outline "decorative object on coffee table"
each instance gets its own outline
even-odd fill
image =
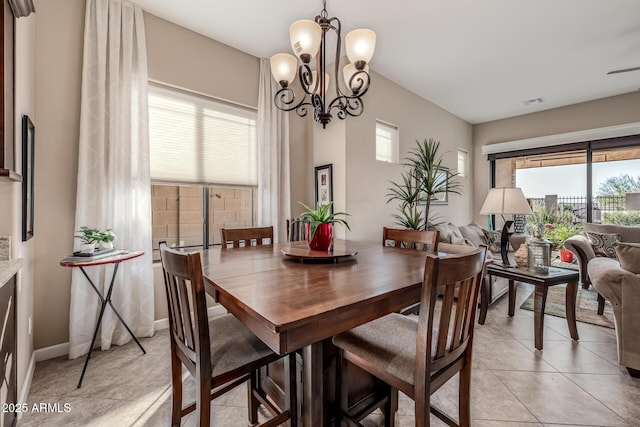
[[[484,215],[499,214],[502,216],[504,223],[501,236],[501,255],[504,267],[515,267],[510,262],[507,255],[509,247],[510,228],[514,220],[505,220],[503,215],[531,215],[533,212],[520,188],[491,188],[480,210],[480,214]]]
[[[528,248],[526,244],[526,243],[522,244],[521,244],[517,251],[514,254],[514,256],[517,266],[520,267],[526,268],[528,265]]]
[[[534,273],[548,273],[551,261],[550,255],[551,253],[551,242],[543,238],[541,232],[539,231],[534,233],[534,237],[527,242],[528,250],[528,270]]]

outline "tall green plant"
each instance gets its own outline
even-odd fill
[[[388,188],[387,203],[394,201],[401,202],[397,209],[401,212],[393,216],[396,223],[405,228],[420,230],[425,230],[438,223],[440,216],[431,212],[432,202],[437,195],[448,193],[461,194],[461,186],[457,173],[453,173],[443,166],[443,154],[439,154],[440,142],[430,138],[421,142],[417,140],[417,147],[413,148],[402,165],[409,169],[401,174],[403,180],[399,183],[391,181],[392,186]],[[441,178],[444,172],[445,178]]]

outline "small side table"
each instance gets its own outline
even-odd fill
[[[144,354],[147,353],[133,333],[120,314],[112,304],[111,297],[115,280],[119,265],[121,262],[133,259],[143,255],[145,251],[117,251],[112,255],[93,259],[89,257],[85,260],[75,257],[68,257],[60,261],[60,265],[66,267],[79,267],[83,274],[97,294],[101,301],[101,307],[98,320],[82,371],[80,379],[77,388],[80,388],[83,380],[97,335],[107,304],[110,305],[113,311]],[[91,279],[85,271],[85,267],[91,267],[107,264],[114,264],[113,274],[105,297]]]
[[[557,284],[567,283],[566,292],[566,317],[571,338],[575,340],[579,339],[576,322],[576,308],[577,284],[579,277],[578,271],[554,267],[550,267],[548,273],[533,273],[522,267],[510,268],[505,268],[501,264],[493,263],[486,266],[487,274],[506,278],[509,282],[509,316],[513,316],[515,311],[516,288],[515,281],[527,283],[535,285],[534,304],[534,326],[535,348],[539,350],[543,349],[544,314],[545,309],[548,287]]]

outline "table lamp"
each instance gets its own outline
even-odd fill
[[[502,216],[504,223],[501,236],[501,255],[504,267],[516,267],[510,263],[507,255],[509,246],[509,229],[513,223],[513,220],[505,220],[503,215],[531,215],[533,212],[520,188],[491,188],[480,210],[480,214],[484,215],[499,214]]]

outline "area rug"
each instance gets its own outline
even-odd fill
[[[576,321],[602,326],[613,329],[614,325],[613,312],[610,304],[606,301],[603,316],[597,315],[597,293],[593,290],[584,289],[580,287],[577,294],[576,309]],[[545,310],[545,314],[559,317],[566,318],[565,297],[565,286],[551,286],[548,290],[546,305]],[[533,311],[534,303],[534,293],[533,291],[520,307],[521,309]]]

